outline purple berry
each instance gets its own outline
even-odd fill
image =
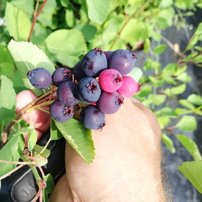
[[[97,103],[97,105],[100,111],[101,111],[106,114],[111,114],[117,112],[120,107],[122,103],[123,105],[123,100],[124,100],[122,96],[117,92],[110,93],[106,92],[102,92],[100,97]]]
[[[40,68],[36,68],[31,70],[27,73],[27,76],[30,82],[34,87],[42,89],[44,88],[48,88],[52,82],[52,80],[50,72],[44,68],[38,67]]]
[[[73,117],[74,113],[74,108],[73,106],[69,106],[62,103],[58,100],[56,100],[56,101],[52,103],[50,107],[50,111],[51,117],[55,119],[56,121],[63,122],[68,120]]]
[[[78,96],[81,101],[90,102],[95,102],[99,99],[101,92],[100,86],[99,85],[96,79],[92,77],[84,77],[84,78],[80,80],[78,84],[77,91]]]
[[[132,77],[128,76],[123,76],[123,81],[122,86],[118,89],[118,93],[122,95],[124,97],[130,97],[134,95],[134,94],[140,90],[140,84],[133,79]]]
[[[74,66],[73,71],[74,78],[78,81],[85,77],[86,77],[86,75],[83,68],[82,64],[82,60],[81,62],[79,62]]]
[[[72,77],[72,75],[71,70],[70,70],[66,68],[58,68],[53,72],[52,77],[53,84],[57,86],[63,82],[66,81],[71,81]]]
[[[88,106],[84,108],[81,113],[81,121],[83,122],[84,126],[85,127],[89,129],[101,129],[105,124],[105,117],[104,112],[103,114],[100,110],[93,106]]]
[[[107,59],[104,53],[101,49],[97,48],[95,48],[86,54],[83,59],[82,63],[84,71],[87,76],[97,76],[102,70],[107,68]]]
[[[108,63],[109,68],[112,68],[118,70],[122,75],[126,75],[127,74],[133,69],[137,58],[136,57],[135,53],[131,51],[127,50],[120,49],[115,51],[114,51],[111,56],[109,60],[109,65]]]
[[[78,103],[77,95],[76,90],[76,84],[71,81],[66,81],[59,85],[58,89],[57,90],[57,97],[59,101],[67,105],[72,106]]]
[[[113,69],[108,69],[104,70],[100,73],[99,78],[99,82],[101,89],[107,92],[114,92],[116,91],[121,87],[122,83],[122,76],[117,70]]]
[[[104,51],[104,53],[107,59],[108,62],[110,58],[113,52],[114,51]]]

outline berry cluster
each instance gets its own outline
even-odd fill
[[[111,114],[116,112],[120,107],[125,97],[129,97],[139,90],[140,86],[133,78],[127,75],[133,68],[136,61],[136,57],[133,51],[120,49],[115,51],[103,51],[99,48],[95,48],[87,53],[83,58],[73,69],[63,68],[57,68],[52,75],[45,68],[37,68],[29,71],[27,75],[31,84],[37,88],[47,88],[52,84],[57,87],[57,99],[51,104],[50,109],[51,117],[58,121],[63,122],[73,117],[75,113],[80,114],[80,120],[86,128],[93,129],[101,129],[105,124],[105,114]]]

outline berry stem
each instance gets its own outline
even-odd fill
[[[36,108],[34,107],[43,106],[47,106],[51,104],[52,103],[52,99],[51,101],[46,101],[48,102],[41,103],[37,105],[36,104],[41,101],[48,97],[54,92],[57,90],[55,88],[54,90],[50,90],[50,91],[42,95],[35,100],[30,103],[17,113],[16,118],[9,123],[8,124],[5,128],[2,134],[2,142],[5,143],[7,142],[8,135],[11,129],[21,118],[23,114],[29,110],[34,109]]]

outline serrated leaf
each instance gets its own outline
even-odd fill
[[[50,134],[51,140],[57,140],[62,138],[63,137],[61,133],[57,128],[55,123],[52,119],[51,121]]]
[[[180,166],[178,168],[180,171],[192,184],[201,194],[202,192],[202,174],[201,176],[202,170],[202,161],[193,161],[189,162],[185,162]]]
[[[202,105],[202,97],[200,95],[194,94],[192,94],[188,96],[187,100],[192,103],[196,105]]]
[[[188,115],[186,115],[182,117],[176,125],[176,127],[177,127],[184,131],[194,131],[196,129],[197,125],[196,118],[192,116]]]
[[[63,136],[75,151],[82,157],[85,162],[90,163],[93,161],[95,153],[94,146],[91,134],[91,131],[83,127],[83,125],[78,121],[74,119],[72,119],[62,123],[60,122],[56,122],[55,120],[55,123],[57,127]]]
[[[3,121],[5,125],[11,118],[13,118],[15,114],[14,106],[15,108],[16,99],[16,95],[15,90],[14,90],[12,81],[5,76],[3,75],[1,75],[1,80],[0,97],[0,121]]]
[[[176,136],[177,138],[180,142],[190,154],[193,158],[194,160],[199,161],[197,160],[202,160],[202,156],[201,155],[198,147],[196,143],[190,138],[185,135],[178,135]]]
[[[48,70],[52,73],[54,70],[55,69],[53,64],[48,58],[45,53],[41,50],[35,45],[34,45],[30,42],[17,42],[13,40],[11,40],[8,45],[8,48],[15,62],[15,63],[21,74],[25,84],[28,88],[33,88],[30,84],[26,76],[28,71],[37,67],[42,67]]]
[[[173,142],[170,138],[171,137],[166,136],[168,135],[162,134],[161,137],[161,139],[167,148],[171,153],[175,153],[176,150],[175,149]]]
[[[91,20],[99,24],[102,24],[107,17],[110,5],[110,0],[101,0],[103,1],[97,0],[86,0],[87,7],[88,11],[88,15],[90,19]]]
[[[20,40],[27,40],[31,26],[31,22],[26,13],[17,7],[16,7],[12,4],[11,3],[7,3],[6,8],[5,14],[5,18],[7,26],[7,28],[11,36],[13,36],[15,40],[19,41]]]
[[[55,56],[57,60],[63,64],[71,67],[75,65],[76,61],[77,63],[79,59],[79,57],[83,54],[87,52],[86,42],[85,44],[84,38],[81,32],[80,31],[75,29],[69,30],[61,29],[63,30],[58,30],[50,34],[46,39],[46,44],[49,51]]]

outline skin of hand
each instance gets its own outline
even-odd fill
[[[67,143],[66,148],[66,155],[65,159],[66,163],[66,174],[60,179],[55,188],[51,197],[51,202],[124,202],[153,202],[166,201],[161,178],[161,157],[160,136],[161,132],[158,124],[152,112],[137,101],[126,100],[119,110],[119,111],[111,115],[106,115],[106,126],[104,126],[102,130],[93,130],[93,138],[96,151],[96,156],[92,164],[86,164],[72,148]]]

